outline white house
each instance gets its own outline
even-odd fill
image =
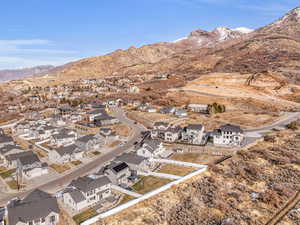
[[[148,158],[160,157],[160,156],[165,150],[164,146],[163,146],[162,142],[161,142],[157,140],[148,140],[143,143],[142,144],[137,150],[137,155],[142,156]]]
[[[238,126],[227,124],[226,124],[214,130],[213,135],[213,142],[215,145],[226,146],[240,146],[245,137],[244,134],[243,130]]]
[[[103,176],[90,176],[80,177],[75,180],[73,180],[69,186],[69,190],[63,194],[63,202],[68,206],[74,211],[78,211],[96,204],[108,197],[112,195],[111,190],[111,182],[108,177],[101,175]]]

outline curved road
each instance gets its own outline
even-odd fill
[[[133,144],[140,139],[140,132],[146,129],[142,125],[136,124],[131,120],[130,120],[125,116],[125,112],[121,109],[116,109],[115,115],[122,123],[126,124],[132,128],[133,134],[126,144],[116,148],[111,151],[99,156],[98,158],[91,162],[67,174],[39,186],[35,187],[30,190],[27,190],[23,192],[17,193],[0,193],[0,205],[4,205],[10,200],[15,197],[22,197],[26,195],[34,189],[39,188],[45,191],[52,192],[58,191],[71,182],[72,180],[84,175],[85,175],[98,168],[101,167],[102,164],[111,160],[120,154],[121,154],[132,148]]]

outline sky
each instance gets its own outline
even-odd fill
[[[40,65],[59,65],[82,58],[106,54],[117,49],[126,49],[132,46],[139,47],[146,44],[164,41],[173,41],[188,35],[192,31],[198,29],[211,30],[220,26],[226,26],[231,28],[242,27],[248,27],[254,29],[269,24],[280,17],[288,11],[300,5],[299,0],[7,0],[1,2],[0,27],[0,69],[10,69],[30,67]]]

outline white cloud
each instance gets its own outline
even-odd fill
[[[0,40],[0,69],[13,69],[18,68],[31,67],[41,65],[60,65],[77,59],[79,57],[74,57],[75,54],[79,52],[72,50],[57,49],[55,43],[49,40],[43,39],[30,39],[26,40],[22,39],[18,39],[16,40]]]
[[[5,69],[15,69],[32,67],[42,65],[53,65],[55,66],[62,65],[69,62],[73,61],[78,60],[78,58],[68,57],[53,57],[41,58],[43,59],[32,57],[33,58],[23,57],[4,56],[0,56],[0,70]]]

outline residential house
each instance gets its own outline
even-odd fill
[[[176,116],[181,118],[182,117],[187,117],[188,115],[187,111],[183,109],[176,109],[175,113],[173,114]]]
[[[107,111],[106,113],[105,109],[101,108],[97,109],[96,109],[87,113],[87,120],[90,122],[94,122],[96,117],[103,116],[103,115],[107,115]]]
[[[162,114],[174,114],[176,110],[176,107],[170,106],[165,107],[161,108],[159,112]]]
[[[101,148],[105,143],[105,138],[104,136],[100,134],[96,135],[89,134],[84,136],[83,136],[79,138],[76,140],[75,145],[76,145],[82,149],[87,152],[90,151],[96,150]]]
[[[199,145],[203,144],[204,140],[204,126],[203,126],[200,124],[191,124],[184,128],[183,132],[182,133],[182,141],[185,141],[191,144],[194,144]]]
[[[60,164],[67,163],[72,161],[81,160],[84,156],[85,151],[81,148],[78,146],[74,144],[66,146],[64,146],[57,149],[54,149],[49,152],[48,157],[49,155],[49,160],[52,162]]]
[[[169,123],[161,122],[155,122],[153,126],[153,129],[151,131],[151,138],[154,139],[158,138],[160,139],[164,139],[166,130],[167,130],[170,125]]]
[[[120,122],[117,118],[110,116],[107,114],[103,114],[105,115],[98,116],[94,118],[94,122],[96,126],[107,126],[117,124]]]
[[[124,162],[118,162],[112,161],[111,163],[100,170],[100,175],[103,170],[103,174],[107,176],[113,184],[122,186],[126,187],[130,185],[128,184],[131,184],[130,178],[131,174],[131,171],[128,165]]]
[[[13,145],[14,143],[14,141],[12,137],[10,136],[9,136],[4,135],[0,136],[0,148],[5,146],[8,145]]]
[[[48,173],[48,167],[47,163],[42,163],[37,156],[38,155],[33,154],[31,155],[27,155],[19,157],[17,161],[17,165],[18,175],[27,180],[40,176],[44,175]]]
[[[60,210],[56,198],[45,192],[38,189],[36,189],[21,200],[19,199],[15,199],[9,202],[7,206],[7,214],[8,224],[11,225],[55,225],[59,223],[59,218]]]
[[[3,161],[4,164],[5,162],[5,156],[9,155],[10,154],[15,154],[23,151],[18,145],[12,144],[14,145],[8,144],[10,145],[6,145],[0,148],[0,156]]]
[[[169,142],[174,142],[178,141],[181,137],[181,133],[182,129],[180,126],[176,126],[174,127],[169,127],[165,132],[164,141]]]
[[[125,162],[129,167],[132,171],[149,171],[152,166],[151,162],[145,157],[132,153],[123,153],[122,155],[118,156],[114,159],[114,161],[119,162]]]
[[[18,135],[20,135],[28,133],[30,131],[31,125],[29,122],[20,122],[16,124],[13,128],[13,132]]]
[[[160,157],[160,156],[165,150],[165,149],[162,143],[158,140],[147,140],[143,142],[139,148],[138,146],[137,152],[136,150],[137,155],[142,156],[147,158],[151,158]]]
[[[213,142],[215,145],[226,146],[239,146],[241,145],[243,140],[244,140],[244,131],[238,126],[233,125],[229,124],[226,124],[214,130],[213,135]]]
[[[208,105],[206,104],[189,104],[187,107],[189,111],[200,113],[204,113],[207,114],[209,112],[208,107]]]
[[[68,206],[75,211],[79,211],[85,208],[90,207],[102,201],[106,198],[112,195],[111,190],[111,181],[108,177],[101,175],[103,176],[90,176],[80,177],[75,180],[73,180],[69,186],[69,190],[63,194],[63,202]]]
[[[4,165],[9,168],[17,168],[18,166],[18,159],[22,157],[30,155],[28,156],[31,156],[35,154],[31,151],[23,151],[21,152],[9,154],[3,156],[4,160]]]
[[[77,133],[71,130],[65,129],[61,130],[60,130],[58,134],[55,134],[51,136],[50,140],[50,144],[54,146],[60,147],[61,146],[66,146],[74,143],[78,136]]]

